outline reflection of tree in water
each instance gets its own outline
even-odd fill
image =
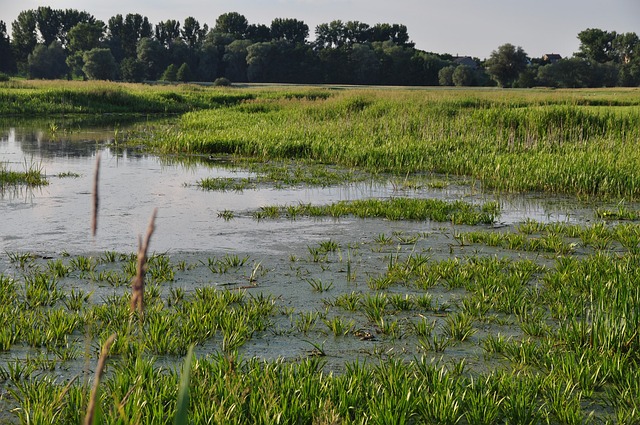
[[[80,157],[93,156],[97,147],[106,144],[112,143],[116,137],[121,138],[131,126],[142,120],[147,121],[148,117],[103,115],[88,117],[58,117],[50,119],[40,119],[0,118],[0,134],[2,140],[8,140],[12,128],[16,143],[25,155],[40,156],[44,158],[59,156],[76,156]]]

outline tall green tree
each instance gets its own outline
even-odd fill
[[[124,58],[120,64],[120,78],[125,81],[130,82],[141,82],[145,79],[146,71],[146,65],[142,62],[134,58]]]
[[[453,72],[452,77],[452,81],[454,85],[459,87],[464,86],[472,86],[474,83],[474,73],[472,68],[467,65],[462,64],[457,66]]]
[[[344,26],[344,37],[347,43],[351,45],[359,43],[364,43],[370,41],[376,41],[371,39],[371,27],[367,24],[362,22],[356,21],[347,21]]]
[[[444,86],[453,86],[454,84],[453,79],[453,75],[457,66],[449,65],[439,70],[438,77],[439,85]]]
[[[137,55],[137,46],[141,39],[153,37],[153,29],[147,17],[137,14],[128,14],[124,17],[119,13],[108,20],[108,43],[116,60],[120,61],[126,57],[135,58]]]
[[[247,66],[247,77],[249,82],[270,82],[272,71],[274,67],[273,61],[274,57],[274,51],[276,47],[275,43],[271,42],[258,42],[247,47],[247,54],[246,58]]]
[[[181,36],[184,41],[189,47],[191,49],[195,49],[201,45],[204,41],[208,30],[208,25],[204,24],[201,28],[199,21],[192,17],[187,17],[184,22],[181,30],[180,31]]]
[[[317,48],[338,48],[346,44],[344,25],[341,20],[335,20],[328,23],[323,23],[316,26],[315,33],[316,37],[315,44]]]
[[[615,60],[614,40],[616,39],[616,33],[594,28],[590,28],[580,32],[578,36],[580,43],[579,51],[577,56],[591,60],[599,63],[603,63]]]
[[[191,70],[188,64],[187,63],[183,63],[178,69],[176,75],[176,80],[182,82],[186,82],[193,81],[193,75]]]
[[[34,10],[26,10],[19,13],[16,19],[12,23],[12,37],[11,42],[19,72],[27,73],[28,69],[27,63],[29,54],[30,55],[38,43],[37,32],[37,24],[36,15]]]
[[[171,19],[158,23],[155,27],[155,38],[159,43],[168,48],[177,40],[181,38],[180,26],[180,22],[176,20]]]
[[[177,78],[177,69],[178,69],[174,64],[170,64],[164,71],[159,79],[162,81],[174,82]]]
[[[282,40],[293,43],[305,43],[309,33],[309,27],[302,21],[290,18],[276,18],[271,22],[270,33],[272,38],[276,40]]]
[[[197,64],[195,70],[195,78],[199,81],[214,81],[218,76],[218,72],[220,60],[220,54],[218,46],[206,40],[197,50],[196,55]]]
[[[59,41],[54,41],[48,47],[43,44],[38,44],[33,51],[28,57],[28,72],[30,78],[43,79],[55,79],[64,77],[68,73],[68,68],[66,64],[66,54]]]
[[[63,47],[67,47],[69,44],[69,32],[72,28],[81,23],[94,24],[98,22],[93,15],[85,11],[79,11],[75,9],[66,9],[61,12],[61,25],[58,37],[59,41],[62,43]],[[105,23],[101,23],[103,27]]]
[[[249,40],[236,40],[226,46],[223,60],[225,67],[224,76],[233,82],[243,82],[247,81],[247,70],[248,66],[247,61],[247,55],[248,53],[247,48],[253,43]]]
[[[84,77],[82,69],[84,66],[84,53],[95,48],[101,47],[105,31],[105,24],[101,21],[97,21],[93,23],[82,22],[75,25],[68,33],[68,55],[66,62],[72,74],[78,77]]]
[[[100,46],[103,40],[106,28],[104,23],[101,21],[96,21],[93,23],[82,22],[75,25],[68,33],[68,49],[70,52],[87,51]]]
[[[83,61],[84,61],[83,71],[89,79],[96,80],[112,80],[116,77],[117,65],[114,57],[109,49],[103,48],[95,48],[84,53]]]
[[[387,41],[391,41],[395,44],[405,47],[414,47],[414,43],[410,41],[407,26],[400,24],[395,24],[382,23],[374,25],[369,31],[371,42],[379,41],[382,42]]]
[[[58,10],[55,10],[48,6],[42,6],[37,8],[35,12],[38,29],[44,45],[48,46],[55,41],[61,41],[58,38],[62,28],[62,11]]]
[[[486,68],[488,73],[496,82],[500,87],[511,87],[518,78],[519,74],[527,67],[528,61],[527,55],[521,47],[517,47],[508,43],[500,46],[498,49],[493,51],[486,63]]]
[[[145,79],[155,80],[167,66],[165,57],[166,51],[158,41],[147,37],[140,39],[137,45],[137,59],[146,65]]]
[[[10,74],[14,73],[16,71],[15,62],[13,51],[11,47],[10,39],[7,33],[7,29],[6,25],[4,21],[0,20],[0,72]]]
[[[613,42],[613,49],[616,62],[623,64],[632,62],[636,57],[640,56],[640,39],[636,33],[629,32],[629,33],[616,34],[617,35]]]
[[[358,84],[374,84],[380,81],[380,71],[381,63],[376,53],[369,43],[358,43],[352,45],[349,58],[352,65],[353,79],[353,83]]]
[[[272,40],[271,32],[270,27],[263,24],[250,24],[247,28],[245,38],[257,43],[260,42],[267,42]]]
[[[213,31],[224,34],[230,34],[237,39],[241,39],[245,37],[249,25],[246,17],[237,12],[230,12],[220,15],[217,19]]]

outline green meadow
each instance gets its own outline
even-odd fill
[[[0,84],[0,116],[45,118],[54,129],[63,114],[89,120],[109,113],[166,119],[144,120],[122,136],[121,145],[188,162],[220,158],[238,168],[256,171],[258,178],[203,179],[197,183],[200,190],[240,192],[258,187],[333,186],[369,178],[399,185],[397,197],[325,204],[266,205],[255,211],[221,211],[222,224],[243,214],[256,222],[334,220],[381,224],[377,234],[329,236],[279,259],[242,252],[185,255],[108,252],[74,256],[61,252],[48,259],[30,252],[4,252],[0,281],[0,380],[6,389],[0,392],[0,422],[28,424],[91,422],[121,424],[629,424],[640,423],[640,165],[640,91],[636,89],[568,90],[530,90],[269,86],[220,88],[196,86],[151,86],[104,83],[51,83],[14,80]],[[500,227],[500,201],[444,200],[407,196],[415,188],[445,188],[455,180],[486,196],[563,196],[594,211],[588,223],[528,221]],[[399,232],[384,226],[397,222],[428,223],[424,231]],[[295,356],[267,355],[284,347],[294,347]],[[44,184],[12,178],[2,185]],[[133,305],[142,288],[144,303]],[[225,284],[206,285],[212,279]]]

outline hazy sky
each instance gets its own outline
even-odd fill
[[[338,19],[343,21],[356,20],[373,25],[377,23],[395,23],[407,25],[410,36],[418,49],[439,53],[448,53],[486,58],[502,44],[509,43],[522,47],[530,57],[539,57],[546,53],[558,53],[567,57],[578,50],[577,33],[588,28],[597,28],[609,31],[640,33],[640,0],[268,0],[47,0],[0,0],[0,20],[6,21],[8,30],[20,11],[46,5],[59,10],[69,8],[87,11],[105,22],[114,14],[138,13],[148,17],[152,24],[168,19],[177,19],[182,23],[187,16],[194,16],[201,24],[207,23],[211,28],[220,14],[234,11],[245,15],[250,23],[269,25],[274,18],[295,18],[303,21],[309,26],[312,39],[316,25]]]

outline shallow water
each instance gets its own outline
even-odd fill
[[[0,194],[0,213],[3,217],[0,229],[0,251],[29,251],[38,253],[63,252],[74,254],[90,251],[114,250],[124,252],[136,251],[138,234],[144,233],[153,210],[159,209],[152,243],[153,251],[160,252],[243,251],[276,252],[296,244],[305,244],[329,234],[351,234],[356,238],[366,231],[362,220],[301,220],[255,221],[250,214],[263,205],[309,203],[320,204],[371,197],[412,196],[459,199],[481,202],[493,199],[468,186],[452,185],[443,190],[434,189],[399,191],[395,183],[363,182],[346,184],[339,187],[317,188],[302,187],[281,189],[267,188],[237,192],[203,191],[194,184],[204,177],[250,177],[252,173],[212,164],[183,165],[153,156],[124,151],[116,153],[111,148],[115,132],[112,127],[77,130],[70,134],[49,134],[41,129],[12,127],[0,130],[0,159],[8,169],[21,171],[30,166],[40,167],[47,176],[50,185],[37,188],[7,187]],[[582,221],[586,213],[579,212],[570,201],[510,197],[500,199],[503,211],[499,221],[504,224],[512,224],[529,218],[541,221]],[[101,156],[100,166],[98,234],[95,239],[90,236],[90,218],[92,210],[92,188],[98,152]],[[392,228],[423,229],[426,223],[385,223]],[[237,217],[227,222],[217,215],[224,210],[234,211]],[[80,177],[60,177],[59,173],[77,173]]]
[[[9,261],[7,253],[26,252],[37,254],[37,263],[44,271],[48,258],[65,260],[62,254],[99,256],[105,251],[136,252],[139,235],[145,232],[153,209],[159,209],[150,250],[156,253],[168,253],[174,265],[181,261],[193,266],[176,273],[176,279],[161,286],[164,294],[178,286],[188,294],[202,286],[247,290],[249,296],[264,294],[274,297],[280,310],[293,312],[273,316],[272,330],[254,335],[241,349],[245,357],[297,359],[309,355],[315,342],[327,349],[327,368],[338,371],[355,358],[379,359],[391,354],[410,357],[416,354],[416,338],[388,338],[384,336],[364,341],[352,334],[334,339],[321,321],[309,335],[295,331],[294,322],[300,313],[328,311],[326,301],[348,292],[370,292],[367,280],[385,272],[392,258],[403,258],[419,253],[434,260],[479,255],[503,255],[494,247],[460,245],[453,239],[453,231],[474,230],[468,226],[455,226],[445,223],[346,218],[340,219],[254,220],[251,213],[264,205],[308,203],[320,204],[371,197],[414,196],[474,202],[499,201],[503,211],[496,226],[509,226],[525,220],[585,222],[593,217],[593,207],[580,209],[575,200],[532,196],[501,196],[483,193],[472,185],[451,183],[446,189],[401,190],[396,178],[384,184],[374,180],[324,188],[299,187],[280,189],[267,187],[241,192],[202,191],[195,183],[205,177],[255,177],[248,171],[226,167],[215,161],[189,165],[129,151],[117,152],[113,148],[114,127],[86,129],[52,137],[43,130],[15,127],[0,130],[0,159],[7,168],[19,171],[34,165],[43,169],[50,185],[32,189],[7,187],[0,194],[0,273],[20,275],[21,271]],[[447,350],[447,359],[464,359],[478,371],[486,368],[479,342],[485,333],[520,334],[515,326],[484,327],[468,342]],[[128,286],[112,287],[104,282],[75,276],[60,280],[61,287],[91,292],[91,303],[101,303],[107,297],[129,292]],[[223,256],[227,253],[248,258],[247,265],[231,273],[214,273],[206,267],[207,258]],[[100,156],[100,201],[97,238],[90,236],[92,190],[98,152]],[[363,314],[332,310],[328,317],[338,314],[353,322],[353,327],[377,335],[380,331]],[[325,261],[316,262],[310,256],[310,247],[331,239],[341,247]],[[0,355],[0,365],[41,352],[22,345]],[[64,380],[83,371],[87,360],[79,359],[52,372]],[[461,294],[436,287],[428,291],[439,306],[455,301]],[[204,356],[220,350],[220,341],[214,339],[196,348],[196,354]],[[333,288],[322,293],[313,290],[308,282],[316,278]],[[388,245],[375,242],[379,235],[394,235],[395,242]],[[424,313],[421,317],[442,324],[442,314]],[[223,210],[233,210],[237,217],[227,221],[217,215]],[[389,293],[417,293],[414,288],[390,288]],[[421,235],[412,243],[400,243],[401,235]],[[254,268],[261,271],[255,283],[248,280]],[[347,279],[346,258],[352,267],[353,279]],[[408,313],[399,313],[395,319],[409,321]],[[59,173],[77,173],[80,177],[60,177]],[[73,335],[80,345],[85,343],[83,335]],[[171,356],[160,361],[172,364],[177,360]],[[547,261],[532,252],[537,261]]]

